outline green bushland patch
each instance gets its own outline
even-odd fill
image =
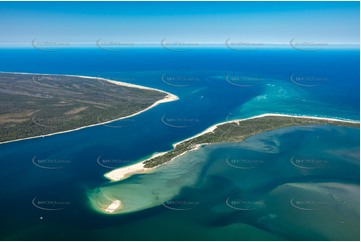
[[[138,112],[147,108],[157,101],[163,99],[167,94],[163,92],[152,90],[142,89],[117,85],[98,78],[83,78],[74,76],[52,75],[43,75],[0,73],[0,142],[2,142],[60,132],[100,123],[110,120],[118,119]]]

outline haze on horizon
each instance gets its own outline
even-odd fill
[[[359,44],[359,2],[0,2],[0,31],[2,35],[0,46],[5,47],[14,47],[19,46],[30,47],[33,41],[44,42],[50,42],[72,46],[92,46],[99,40],[109,43],[133,43],[152,46],[164,41],[175,43],[196,43],[200,45],[216,45],[223,44],[227,39],[240,42],[275,44],[287,44],[293,39],[317,43],[340,44]]]

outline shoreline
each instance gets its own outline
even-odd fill
[[[157,101],[147,108],[126,116],[111,120],[103,122],[79,127],[74,129],[62,131],[57,132],[48,134],[41,135],[29,137],[6,141],[0,142],[0,145],[14,142],[26,140],[46,137],[75,131],[82,129],[106,124],[117,121],[135,116],[144,112],[162,103],[170,102],[174,101],[179,100],[179,97],[171,93],[158,89],[124,82],[120,82],[113,80],[103,78],[87,76],[74,75],[52,74],[31,73],[13,72],[4,72],[0,71],[0,73],[13,74],[33,75],[54,76],[63,76],[83,78],[88,79],[92,79],[96,81],[101,80],[108,82],[112,84],[134,88],[150,90],[161,92],[167,94],[163,99]]]
[[[304,118],[324,120],[332,121],[336,121],[350,123],[360,123],[359,121],[343,119],[332,118],[322,117],[303,115],[291,115],[287,114],[269,113],[264,113],[266,114],[262,114],[246,118],[231,120],[218,123],[209,127],[205,130],[200,133],[196,134],[196,135],[173,144],[173,147],[181,143],[197,137],[210,132],[213,132],[218,126],[229,123],[240,122],[253,119],[270,116],[286,117],[295,118]]]
[[[118,168],[104,174],[104,176],[111,181],[114,182],[123,180],[135,174],[143,174],[151,171],[162,165],[166,164],[172,160],[183,155],[188,152],[199,149],[202,144],[198,144],[195,148],[184,152],[173,158],[169,161],[157,166],[150,168],[144,168],[144,162],[151,159],[164,154],[171,151],[171,150],[165,152],[161,152],[154,154],[150,157],[134,164],[124,167]],[[203,131],[189,138],[183,140],[176,143],[172,144],[173,149],[179,144],[195,138],[205,134],[213,132],[218,126],[223,125],[229,123],[240,122],[248,120],[254,119],[271,116],[286,117],[294,118],[315,119],[333,121],[359,124],[359,121],[330,118],[304,115],[304,116],[270,113],[264,113],[266,114],[257,115],[252,117],[221,122],[217,124],[213,125],[209,127]]]

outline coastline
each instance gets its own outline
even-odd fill
[[[31,73],[13,72],[4,72],[0,71],[0,73],[13,74],[35,75],[54,76],[64,76],[81,78],[92,79],[96,81],[101,80],[117,85],[141,89],[151,90],[161,92],[168,95],[164,98],[157,101],[150,106],[133,114],[99,123],[83,126],[74,129],[68,130],[47,134],[35,136],[18,139],[1,142],[0,141],[0,145],[19,141],[32,139],[39,138],[43,138],[49,136],[71,132],[86,128],[107,124],[116,121],[129,118],[135,116],[144,112],[162,103],[170,102],[174,101],[179,100],[179,97],[173,94],[159,89],[133,84],[102,78],[96,77],[86,76],[74,75],[52,74]]]
[[[210,132],[213,132],[218,126],[229,123],[240,122],[253,119],[270,116],[286,117],[295,118],[315,119],[333,121],[337,121],[351,123],[360,123],[359,121],[342,119],[333,118],[321,117],[314,116],[300,115],[279,114],[277,113],[264,113],[266,114],[262,114],[246,118],[231,120],[222,122],[211,126],[202,132],[191,137],[173,144],[173,147],[181,143],[197,137]]]
[[[286,117],[294,118],[315,119],[333,121],[359,124],[360,122],[352,120],[347,120],[341,119],[320,117],[310,116],[303,116],[283,114],[266,113],[266,114],[257,115],[252,117],[246,118],[227,121],[216,124],[211,126],[205,130],[191,137],[178,142],[172,145],[173,149],[179,144],[195,138],[205,134],[213,132],[218,126],[230,123],[240,122],[248,120],[254,119],[271,116]],[[150,168],[144,168],[144,162],[168,152],[167,152],[163,152],[157,153],[146,159],[129,166],[123,167],[115,169],[103,175],[105,177],[114,182],[123,180],[135,174],[143,174],[151,171],[155,169],[161,165]],[[169,162],[176,158],[181,156],[188,152],[198,149],[202,144],[198,144],[197,146],[192,149],[182,153],[177,156],[172,158]],[[161,164],[162,165],[168,162]]]

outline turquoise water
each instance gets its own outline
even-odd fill
[[[272,131],[252,137],[241,143],[207,146],[177,159],[170,165],[161,167],[151,174],[139,175],[118,183],[109,183],[102,175],[111,170],[99,164],[116,168],[134,163],[155,153],[170,150],[174,143],[194,135],[218,122],[270,112],[303,115],[311,115],[359,120],[359,50],[337,50],[308,53],[293,50],[263,51],[244,53],[221,50],[204,50],[181,53],[171,53],[164,50],[137,50],[124,53],[110,53],[99,50],[69,50],[47,53],[31,50],[1,50],[0,71],[77,74],[96,76],[158,88],[178,95],[181,100],[160,105],[142,114],[104,126],[99,126],[64,134],[0,145],[1,208],[2,218],[0,233],[2,239],[60,239],[149,240],[154,239],[235,240],[358,239],[359,200],[355,197],[359,192],[359,129],[324,126],[292,128]],[[141,210],[127,215],[104,215],[94,209],[92,202],[103,204],[103,194],[121,198]],[[40,160],[45,160],[50,167],[53,160],[61,164],[61,169],[43,169],[33,164]],[[292,206],[291,201],[299,207],[314,210],[303,210]]]
[[[154,220],[146,217],[141,219],[136,215],[128,217],[129,224],[117,227],[122,235],[117,239],[174,239],[173,235],[179,231],[185,231],[177,238],[185,240],[216,239],[206,228],[215,230],[233,240],[261,239],[320,240],[351,240],[359,238],[359,129],[325,126],[318,126],[285,128],[253,136],[240,143],[231,143],[205,146],[180,157],[168,164],[147,175],[139,175],[113,185],[98,188],[89,196],[93,199],[102,199],[106,193],[113,194],[115,199],[122,199],[127,209],[139,209],[154,208],[145,212],[160,221],[175,221],[175,228],[164,225],[167,229],[162,233],[163,224],[158,230],[151,225]],[[136,235],[126,229],[132,227],[133,223],[143,228],[144,233]]]

